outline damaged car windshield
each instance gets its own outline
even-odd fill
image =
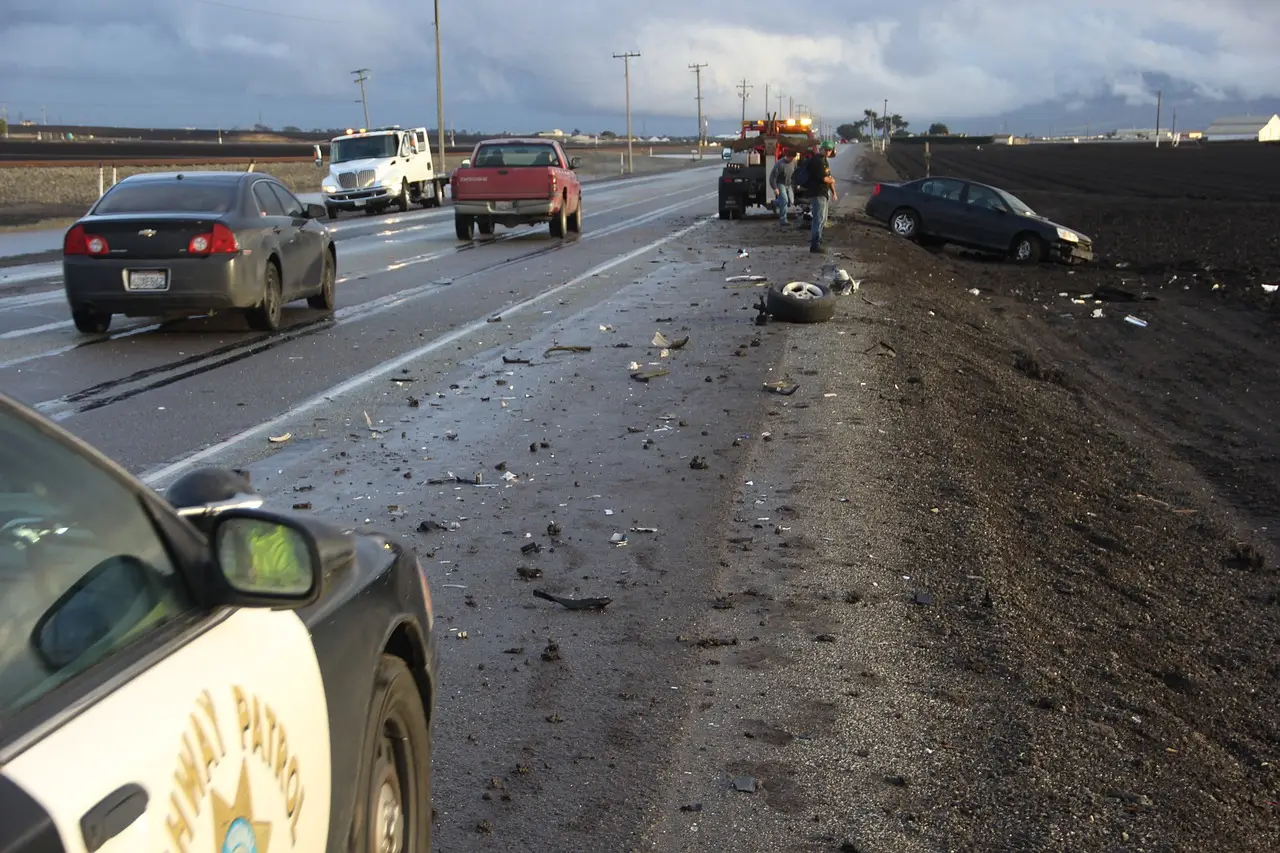
[[[1012,194],[1002,190],[996,190],[1014,212],[1023,215],[1038,215],[1029,206]]]
[[[397,154],[398,145],[394,134],[372,135],[334,141],[331,147],[331,164],[366,159],[377,159],[393,157]]]

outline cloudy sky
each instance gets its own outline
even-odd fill
[[[1153,78],[1172,84],[1188,111],[1280,96],[1280,4],[1271,0],[846,0],[733,0],[631,0],[441,0],[446,123],[491,131],[543,129],[623,130],[623,63],[611,55],[631,50],[631,94],[635,132],[694,134],[697,128],[693,63],[707,63],[702,75],[704,106],[713,133],[732,129],[742,112],[738,83],[749,82],[748,114],[762,112],[767,85],[772,108],[801,102],[826,119],[841,121],[884,102],[918,128],[943,119],[955,129],[994,130],[1010,118],[1044,127],[1009,127],[1013,132],[1043,132],[1076,124],[1137,121],[1154,109]],[[359,91],[349,71],[367,66],[371,123],[435,124],[434,9],[425,0],[0,0],[0,99],[10,116],[74,123],[149,126],[248,126],[260,120],[272,126],[329,127],[362,123]]]

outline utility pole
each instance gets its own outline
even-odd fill
[[[755,87],[749,83],[745,77],[738,86],[742,103],[742,122],[746,122],[746,103],[749,96],[749,90]]]
[[[697,93],[696,98],[698,110],[698,132],[697,136],[698,142],[699,159],[701,159],[706,142],[703,131],[702,99],[700,81],[701,70],[707,66],[706,62],[701,64],[690,64],[688,67],[695,73],[697,80]]]
[[[367,105],[365,82],[369,79],[367,75],[370,69],[366,68],[361,68],[351,72],[356,78],[355,82],[360,86],[361,92],[361,102],[363,106],[364,114],[364,126],[366,129],[370,126]]]
[[[447,169],[445,154],[445,125],[443,95],[441,40],[439,0],[435,0],[434,6],[435,40],[436,58],[438,147],[436,162],[439,164],[441,172]],[[441,200],[437,198],[437,202]]]
[[[1159,148],[1160,140],[1160,128],[1162,101],[1162,90],[1158,90],[1157,95],[1157,108],[1156,115],[1155,138],[1155,147]]]
[[[882,150],[887,150],[889,139],[889,118],[886,98],[884,101],[883,110],[881,115],[883,140],[882,141]]]
[[[1172,121],[1170,133],[1172,138],[1176,138],[1176,121],[1177,117],[1176,108],[1172,112]]]
[[[627,168],[628,174],[633,174],[633,153],[632,149],[633,141],[629,87],[629,58],[637,58],[642,55],[638,52],[629,52],[621,54],[614,53],[612,58],[624,60],[624,76],[626,95],[626,122],[627,144]]]
[[[782,112],[782,105],[784,94],[780,92],[777,97],[779,104],[778,113],[781,114]],[[789,112],[787,117],[791,117]]]
[[[795,116],[795,104],[793,98],[788,98],[788,116]]]

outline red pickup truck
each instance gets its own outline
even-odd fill
[[[549,222],[551,237],[562,238],[569,233],[580,233],[582,229],[581,184],[574,172],[578,165],[578,158],[569,159],[558,142],[537,138],[504,138],[480,141],[469,159],[464,159],[450,178],[457,237],[465,241],[473,240],[477,227],[481,235],[493,235],[497,223],[509,227]]]

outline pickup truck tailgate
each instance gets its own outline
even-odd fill
[[[453,199],[468,201],[549,199],[552,195],[554,173],[550,168],[535,166],[531,167],[474,167],[461,170],[454,176]]]

